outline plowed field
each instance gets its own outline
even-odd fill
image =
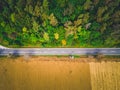
[[[44,58],[46,57],[30,58],[29,61],[22,60],[26,58],[21,58],[11,59],[7,58],[3,60],[0,60],[0,90],[120,90],[120,63],[118,62],[103,62],[99,63],[91,62],[86,62],[88,60],[81,60],[85,62],[82,62],[78,60],[82,58],[80,58],[77,60],[70,60],[66,58],[55,58],[50,57]]]

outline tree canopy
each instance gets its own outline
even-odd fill
[[[7,46],[16,47],[120,47],[120,0],[0,0],[0,44]]]

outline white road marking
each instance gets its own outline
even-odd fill
[[[117,52],[115,51],[110,51],[113,52]]]

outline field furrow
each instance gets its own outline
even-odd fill
[[[120,90],[120,86],[119,88],[120,84],[120,63],[110,62],[104,63],[106,62],[101,62],[103,63],[90,63],[90,68],[91,80],[91,84],[92,90]]]

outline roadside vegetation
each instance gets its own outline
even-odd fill
[[[27,61],[28,62],[32,60],[38,60],[42,61],[40,60],[47,61],[68,61],[72,62],[70,61],[74,62],[78,61],[76,62],[87,62],[85,63],[94,62],[120,62],[120,55],[116,56],[112,56],[98,55],[71,55],[73,56],[69,55],[63,55],[65,56],[61,55],[59,55],[55,56],[57,55],[53,55],[43,56],[45,55],[40,56],[36,56],[26,55],[22,56],[16,55],[18,56],[14,55],[10,55],[6,56],[0,56],[0,60],[4,61],[5,59],[5,61],[10,60],[14,61],[22,59],[20,60],[25,61]]]
[[[120,22],[120,11],[119,6],[120,0],[114,0],[116,1],[110,0],[0,0],[0,44],[11,47],[120,47]]]

